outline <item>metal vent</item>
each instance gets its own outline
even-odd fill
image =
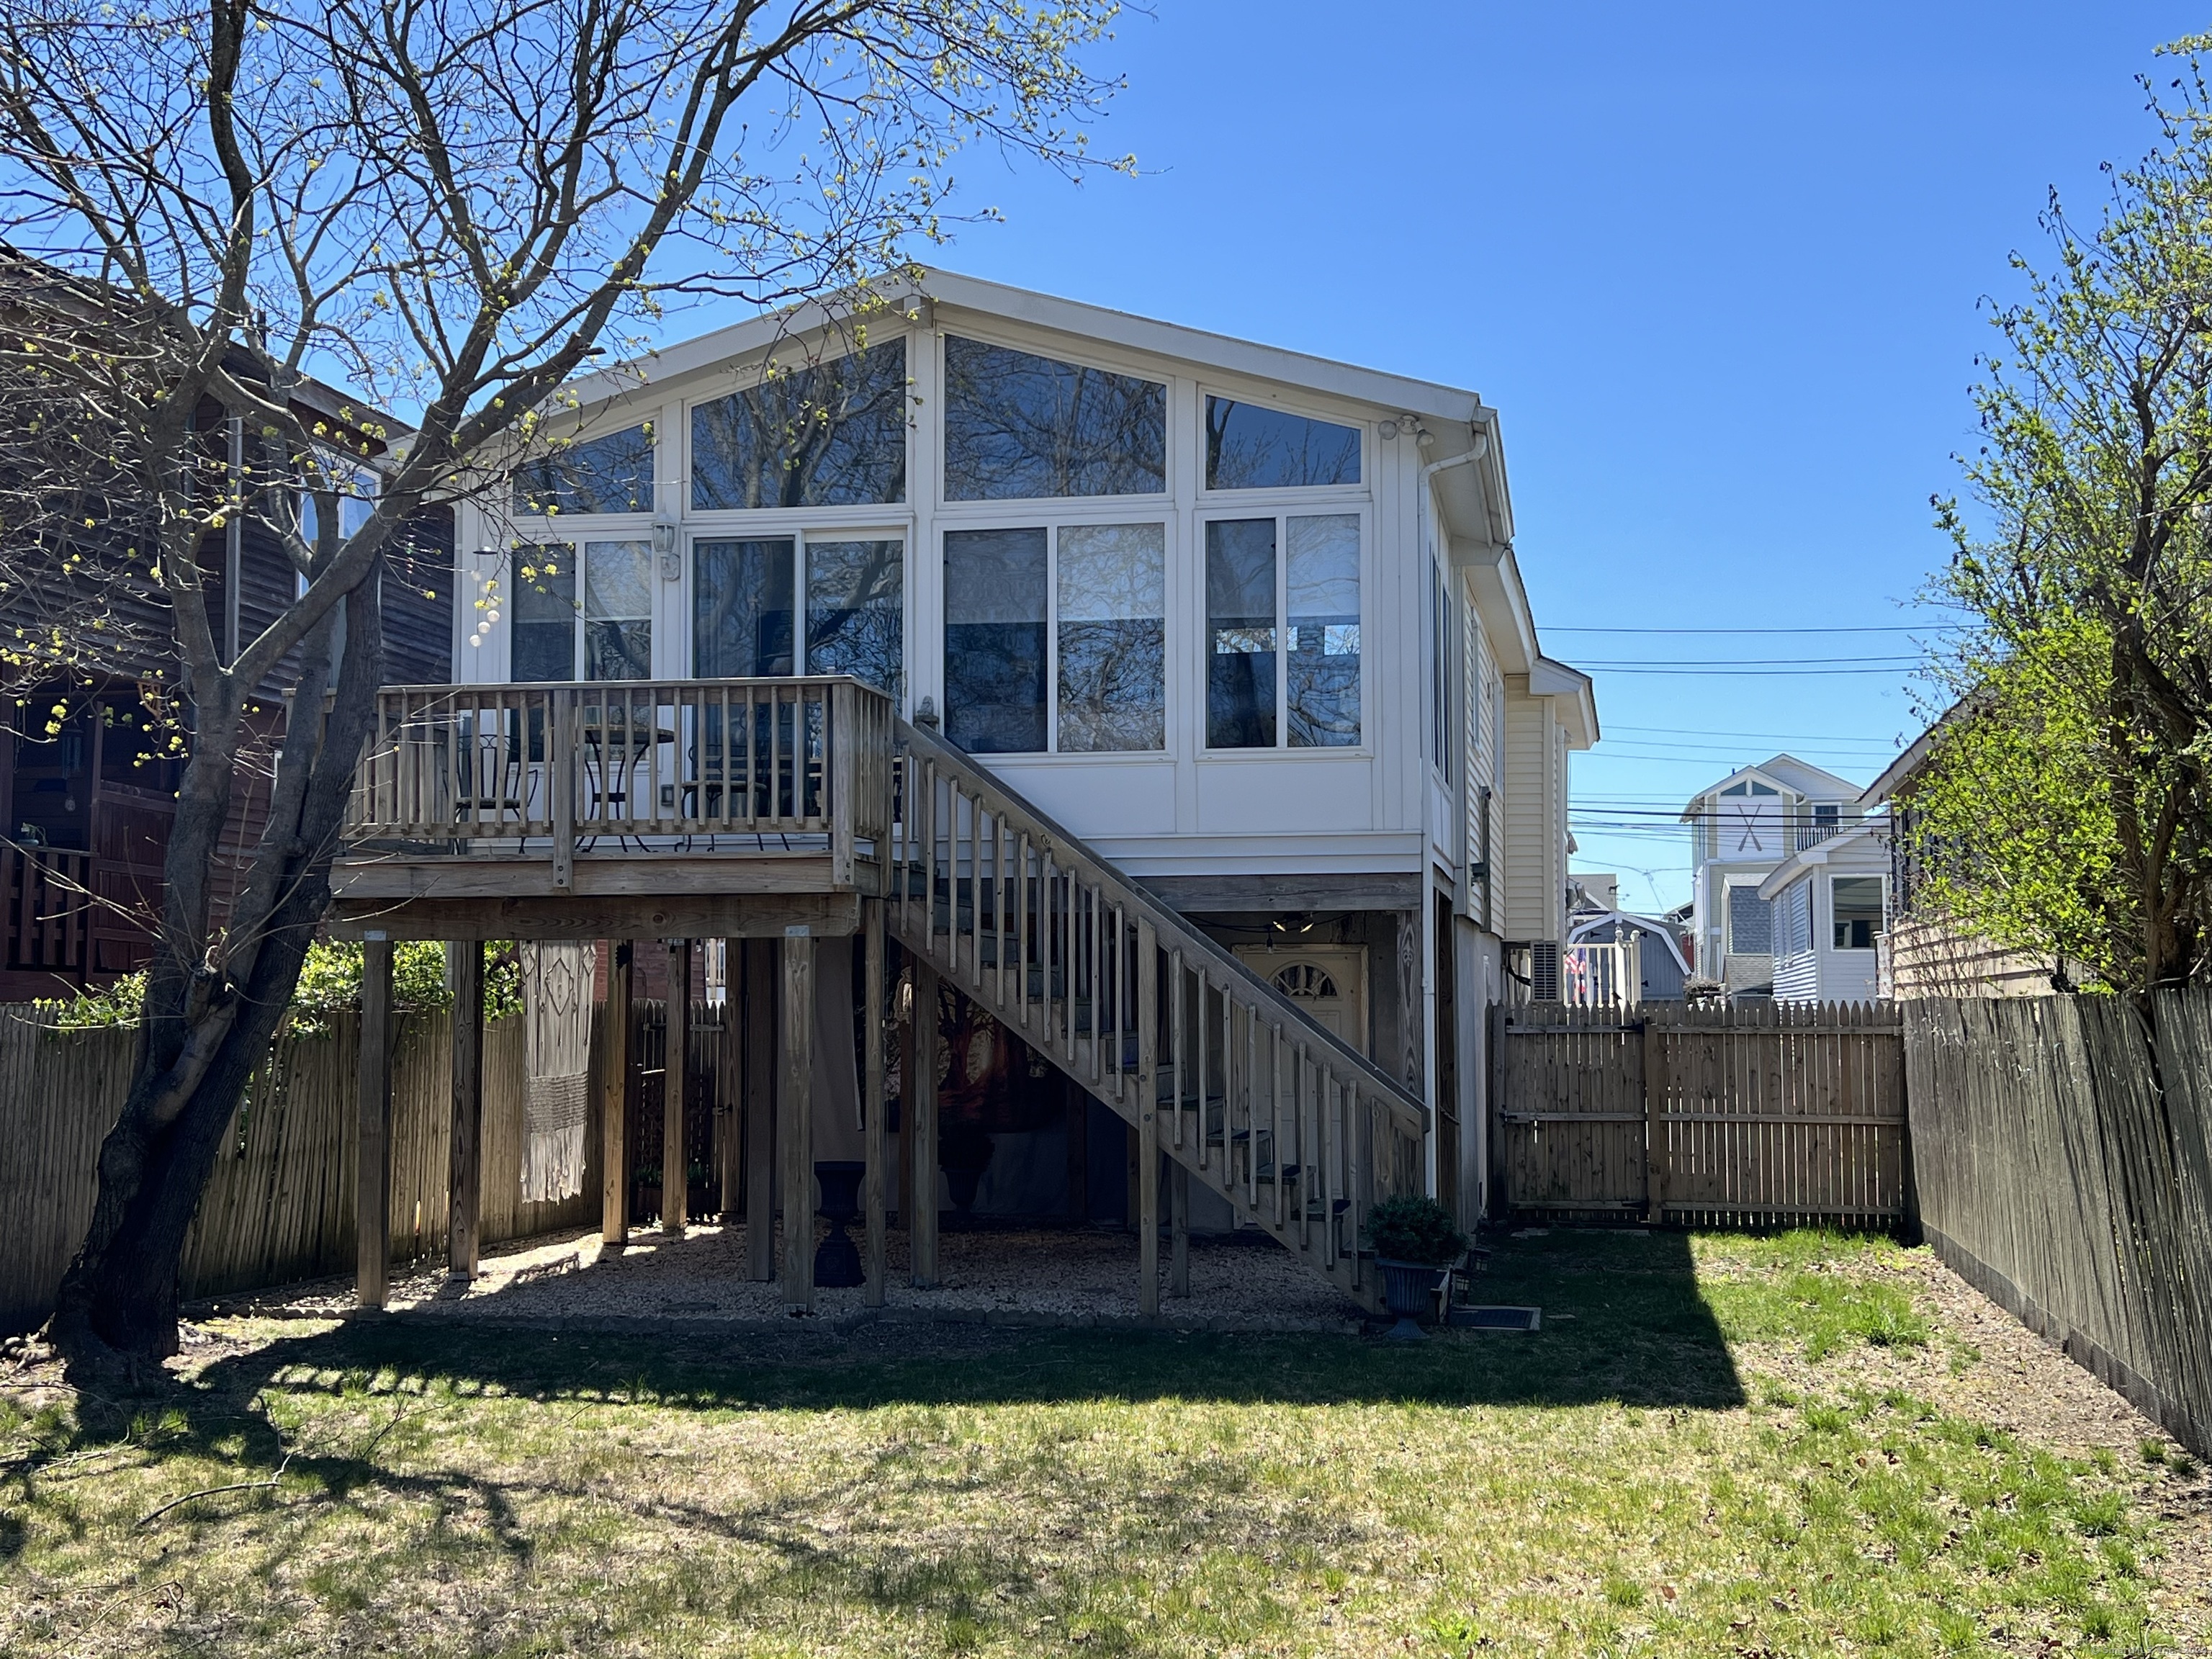
[[[1540,1310],[1535,1307],[1491,1305],[1452,1308],[1449,1312],[1449,1323],[1455,1328],[1507,1331],[1535,1331],[1540,1329]]]
[[[1561,994],[1561,945],[1558,940],[1539,940],[1530,945],[1530,995],[1532,1000],[1542,1002],[1558,1001]]]

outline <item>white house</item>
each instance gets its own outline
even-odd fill
[[[1802,848],[1783,861],[1759,884],[1758,896],[1771,910],[1773,949],[1772,993],[1777,1000],[1807,1002],[1857,1002],[1875,1000],[1881,994],[1879,956],[1884,928],[1891,858],[1885,817],[1863,820],[1827,839]]]
[[[1860,787],[1785,753],[1737,770],[1695,794],[1680,816],[1692,833],[1693,966],[1700,976],[1723,985],[1730,993],[1762,993],[1774,982],[1774,948],[1771,906],[1759,896],[1762,884],[1783,860],[1833,836],[1861,817]]]
[[[1427,1182],[1471,1219],[1485,1203],[1483,1013],[1566,936],[1568,754],[1599,737],[1590,679],[1543,653],[1520,573],[1498,413],[1474,393],[934,270],[861,317],[816,307],[738,323],[577,384],[566,447],[521,469],[514,501],[464,505],[456,536],[468,588],[455,632],[461,678],[480,684],[852,673],[890,692],[902,714],[943,735],[1419,1092],[1433,1109]]]

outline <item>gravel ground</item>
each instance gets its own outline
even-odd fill
[[[510,1320],[564,1324],[648,1321],[698,1328],[781,1323],[788,1319],[779,1284],[752,1282],[745,1274],[745,1227],[695,1225],[678,1242],[653,1229],[634,1229],[625,1250],[605,1253],[596,1229],[514,1243],[483,1257],[478,1277],[464,1289],[432,1262],[394,1278],[388,1307],[413,1318]],[[890,1320],[944,1318],[1017,1324],[1074,1325],[1136,1320],[1137,1241],[1122,1231],[1003,1231],[945,1232],[939,1241],[940,1288],[921,1291],[908,1285],[906,1236],[889,1235],[885,1314]],[[1261,1237],[1192,1239],[1190,1297],[1161,1296],[1161,1323],[1179,1329],[1332,1331],[1356,1328],[1361,1310],[1321,1282],[1272,1241]],[[352,1280],[335,1279],[196,1304],[190,1316],[336,1317],[353,1309]],[[818,1288],[816,1317],[836,1321],[865,1316],[862,1290]]]

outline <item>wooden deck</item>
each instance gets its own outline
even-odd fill
[[[780,936],[796,926],[833,935],[857,931],[861,898],[883,893],[892,804],[894,708],[888,696],[848,677],[386,688],[357,781],[333,881],[332,929],[342,936],[439,939]]]

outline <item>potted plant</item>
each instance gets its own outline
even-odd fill
[[[1462,1258],[1469,1243],[1448,1210],[1427,1196],[1401,1196],[1383,1200],[1368,1212],[1363,1235],[1382,1274],[1386,1303],[1398,1322],[1385,1335],[1394,1340],[1421,1340],[1419,1318],[1433,1308],[1435,1296],[1447,1272]]]

